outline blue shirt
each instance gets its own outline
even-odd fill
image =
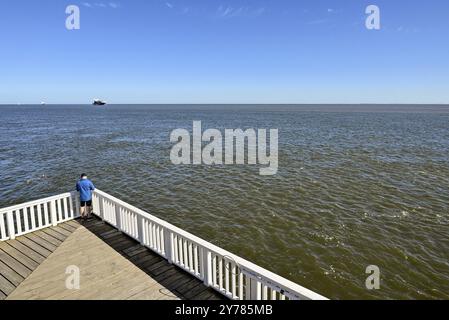
[[[76,186],[76,190],[81,193],[80,194],[80,201],[88,201],[92,200],[92,191],[96,189],[92,182],[88,179],[81,179],[77,182]]]

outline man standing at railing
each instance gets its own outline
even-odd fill
[[[82,219],[86,220],[91,215],[92,203],[92,191],[96,189],[95,188],[94,184],[88,179],[86,174],[83,173],[78,181],[76,185],[76,189],[80,194],[80,214]]]

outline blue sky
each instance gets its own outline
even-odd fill
[[[3,1],[0,13],[0,103],[90,103],[93,98],[102,98],[111,103],[449,103],[449,0],[422,1],[390,0],[174,0],[78,1],[52,0],[28,1]],[[81,12],[81,29],[69,31],[65,27],[65,7],[71,4],[79,5]],[[381,15],[381,30],[366,30],[365,25],[365,8],[371,4],[378,5]]]

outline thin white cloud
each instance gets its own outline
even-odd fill
[[[168,8],[172,9],[174,7],[173,4],[172,4],[168,2],[165,3]]]
[[[240,7],[234,8],[229,6],[225,7],[221,6],[217,8],[217,15],[222,18],[241,17],[257,17],[261,15],[265,12],[265,8],[263,7],[258,8],[244,7]]]
[[[97,7],[98,8],[107,8],[109,7],[115,9],[120,7],[120,4],[115,2],[104,3],[102,2],[91,3],[89,2],[83,2],[82,5],[89,8]]]
[[[221,6],[220,5],[219,12],[219,13],[221,17],[225,17],[229,15],[234,9],[232,7],[228,7],[224,8]]]
[[[339,14],[343,12],[343,10],[341,9],[328,8],[327,11],[330,14]]]
[[[397,33],[398,32],[411,33],[417,33],[421,31],[421,29],[419,28],[414,28],[408,27],[400,26],[396,28]],[[383,27],[384,29],[387,27]]]

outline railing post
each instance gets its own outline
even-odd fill
[[[75,211],[73,215],[73,218],[76,218],[80,216],[80,208],[78,192],[75,191],[71,193],[72,198],[71,200],[75,205]]]
[[[164,244],[165,254],[166,258],[170,264],[172,263],[173,259],[173,233],[169,230],[166,228],[164,228]]]
[[[261,300],[261,283],[255,279],[251,277],[250,278],[250,282],[251,286],[250,297],[251,300]]]
[[[104,218],[104,198],[102,196],[98,195],[97,196],[98,201],[97,199],[98,203],[99,201],[99,210],[100,212],[98,213],[100,218],[101,218],[102,221],[106,220]]]
[[[55,226],[57,225],[57,221],[56,204],[56,200],[51,200],[50,204],[50,208],[52,223],[53,226]]]
[[[121,232],[122,232],[121,220],[120,207],[117,203],[114,203],[115,207],[115,213],[117,229]]]
[[[207,248],[203,247],[202,250],[203,261],[202,268],[204,276],[204,283],[207,287],[212,285],[212,276],[211,253]]]
[[[144,244],[143,229],[143,217],[139,214],[136,213],[137,221],[138,240],[142,245]]]
[[[7,219],[7,223],[9,236],[10,239],[15,239],[15,230],[14,226],[13,213],[12,211],[8,211],[6,215]]]

